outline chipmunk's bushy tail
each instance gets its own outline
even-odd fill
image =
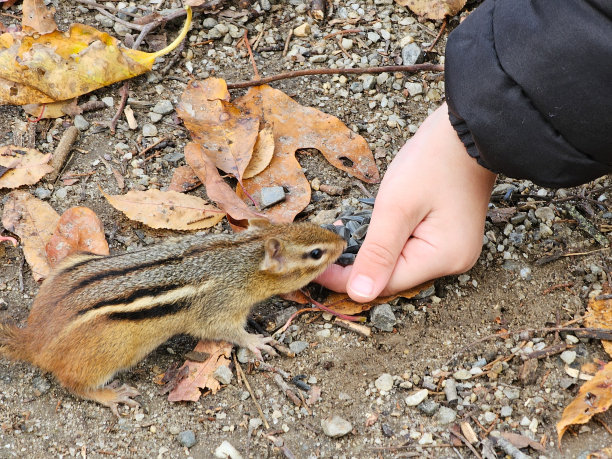
[[[5,324],[0,324],[0,355],[13,359],[20,360],[28,360],[28,353],[25,344],[26,340],[25,339],[24,330],[13,325]]]

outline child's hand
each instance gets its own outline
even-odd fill
[[[347,291],[352,299],[362,302],[370,301],[381,294],[395,293],[441,276],[464,272],[473,266],[480,254],[487,206],[496,175],[477,164],[476,160],[470,157],[450,123],[445,103],[427,118],[414,137],[405,144],[390,165],[382,181],[377,197],[367,235],[353,265],[343,268],[335,264],[316,280],[334,291]]]

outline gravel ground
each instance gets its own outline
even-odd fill
[[[74,398],[50,378],[31,366],[0,359],[0,457],[216,457],[249,457],[474,457],[466,447],[449,447],[453,425],[467,422],[479,438],[491,442],[504,431],[523,435],[542,444],[543,450],[522,449],[533,457],[581,457],[610,443],[610,435],[600,423],[590,423],[568,432],[559,448],[554,426],[581,383],[567,372],[595,359],[607,360],[599,342],[567,334],[519,333],[524,328],[543,328],[582,316],[589,296],[598,295],[608,278],[610,256],[569,215],[565,204],[571,204],[598,228],[610,223],[607,177],[576,189],[546,190],[527,182],[500,178],[492,197],[491,209],[516,207],[514,215],[487,220],[481,258],[469,273],[439,280],[423,299],[395,301],[371,310],[367,324],[374,333],[368,339],[338,327],[326,314],[307,314],[296,320],[283,336],[283,342],[298,352],[295,359],[277,358],[269,362],[321,391],[321,398],[311,406],[297,406],[275,385],[273,373],[254,370],[247,376],[271,429],[266,428],[247,390],[234,378],[219,392],[194,403],[169,403],[153,380],[192,349],[196,341],[188,337],[175,337],[118,379],[140,389],[141,409],[125,410],[118,421],[106,408]],[[139,125],[134,131],[120,120],[115,136],[98,124],[113,117],[119,98],[119,84],[104,88],[87,97],[108,102],[106,109],[77,116],[73,121],[82,134],[64,171],[84,175],[75,185],[41,182],[28,190],[51,204],[59,213],[76,204],[91,207],[102,219],[112,252],[131,250],[163,239],[174,233],[150,229],[128,220],[101,197],[98,186],[115,195],[120,191],[107,163],[122,171],[127,189],[166,189],[174,167],[184,164],[183,148],[189,137],[173,112],[190,75],[200,78],[217,75],[231,82],[250,79],[253,72],[244,47],[236,47],[245,27],[252,38],[262,34],[255,60],[262,76],[289,70],[320,67],[363,67],[417,62],[443,63],[444,37],[426,54],[442,23],[419,20],[391,0],[333,1],[333,14],[318,24],[308,14],[307,1],[252,1],[249,15],[233,2],[225,17],[197,15],[181,56],[172,63],[173,54],[159,60],[153,71],[130,82],[130,102]],[[312,76],[280,81],[272,85],[303,103],[337,116],[370,143],[381,172],[420,124],[444,99],[443,75],[425,73],[352,76]],[[368,209],[362,188],[315,153],[299,155],[310,183],[341,185],[345,194],[335,197],[317,190],[301,218],[329,224],[340,213]],[[38,288],[23,262],[21,249],[0,244],[0,321],[24,322]],[[77,3],[54,1],[58,25],[65,30],[72,22],[84,22],[124,39],[129,29]],[[253,318],[269,331],[281,326],[296,307],[276,298],[258,307]],[[11,144],[28,126],[21,108],[0,108],[0,144]],[[71,119],[35,123],[35,148],[51,153]],[[163,137],[171,140],[155,159],[144,162],[134,154]],[[528,354],[564,342],[572,348],[543,359],[524,360]],[[592,253],[536,263],[556,250]],[[139,14],[149,3],[109,3]],[[164,32],[171,41],[181,24],[173,21]],[[333,32],[356,28],[363,32],[322,38]],[[517,332],[494,339],[481,339],[503,329]],[[295,30],[285,57],[282,52],[290,30]],[[229,231],[223,222],[211,231]],[[163,9],[181,5],[165,0]],[[457,16],[448,22],[450,30],[458,24]],[[609,413],[600,418],[603,423],[612,423]],[[12,18],[0,16],[6,26]],[[373,195],[378,187],[366,185]]]

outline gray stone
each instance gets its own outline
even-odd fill
[[[396,318],[394,314],[390,305],[386,303],[373,307],[370,317],[371,324],[380,330],[389,332],[393,331],[393,328],[396,322]]]
[[[35,196],[40,199],[42,200],[47,199],[51,196],[51,191],[43,187],[37,187],[34,192]]]
[[[145,123],[142,128],[142,135],[145,137],[153,137],[157,135],[158,131],[156,126],[150,123]]]
[[[326,54],[320,54],[318,55],[314,55],[309,58],[309,62],[314,63],[323,63],[327,61],[328,57]]]
[[[94,19],[100,23],[103,27],[112,28],[114,24],[114,20],[113,19],[102,14],[95,14]]]
[[[405,84],[405,88],[407,89],[410,96],[413,97],[415,96],[423,93],[423,86],[421,83],[409,82]]]
[[[217,30],[222,36],[226,35],[229,31],[229,27],[225,24],[221,23],[218,23],[214,28],[214,30]]]
[[[529,267],[525,267],[520,269],[519,274],[523,279],[528,281],[532,279],[531,269]]]
[[[227,441],[223,441],[220,446],[215,449],[215,457],[221,459],[243,459],[243,457],[239,451],[232,445]]]
[[[55,189],[54,195],[56,199],[65,199],[67,195],[68,190],[65,188],[63,187],[56,190]]]
[[[169,100],[160,100],[152,109],[151,111],[158,114],[163,115],[165,115],[171,113],[174,109],[174,108],[171,101]]]
[[[466,380],[471,379],[472,375],[468,370],[464,369],[460,369],[454,373],[453,374],[454,379],[462,380]]]
[[[237,358],[240,363],[248,363],[252,358],[252,354],[248,349],[241,347],[237,350],[236,354]]]
[[[375,383],[376,388],[380,391],[382,391],[389,392],[393,387],[393,378],[390,374],[386,373],[382,373],[376,380]]]
[[[569,350],[565,350],[567,351],[562,352],[560,356],[561,360],[565,363],[569,365],[573,363],[575,360],[577,355],[575,351]]]
[[[74,121],[74,126],[80,131],[84,131],[88,129],[90,125],[90,124],[81,114],[75,116]]]
[[[125,25],[119,23],[115,23],[113,27],[113,29],[117,35],[122,36],[124,36],[128,34],[130,30],[127,26],[123,26]]]
[[[272,206],[276,204],[285,200],[286,195],[284,190],[282,186],[276,186],[272,187],[266,187],[261,189],[260,197],[260,201],[262,209]]]
[[[269,11],[271,8],[271,4],[269,0],[260,0],[260,5],[263,11]]]
[[[229,35],[233,38],[240,38],[244,35],[243,29],[240,28],[233,24],[229,24],[228,26],[229,30]]]
[[[364,86],[362,82],[356,81],[357,82],[353,82],[350,86],[350,91],[354,93],[359,93],[363,92],[364,88]]]
[[[213,377],[222,384],[226,385],[230,384],[233,377],[233,374],[229,367],[225,365],[221,365],[213,372]]]
[[[108,96],[101,99],[104,104],[108,107],[113,107],[114,103],[114,101],[112,97]]]
[[[381,38],[379,34],[375,32],[371,31],[367,33],[367,38],[374,43],[378,42],[380,39]]]
[[[375,87],[376,79],[373,75],[365,75],[363,78],[362,82],[362,86],[364,90],[369,90]]]
[[[457,384],[455,380],[451,378],[445,380],[444,391],[446,398],[449,403],[456,404],[458,399],[457,388]]]
[[[174,151],[163,156],[163,159],[176,166],[179,161],[185,158],[183,153],[178,151]]]
[[[350,422],[336,415],[332,416],[334,417],[329,417],[321,421],[321,426],[325,435],[332,438],[337,438],[345,435],[352,431],[353,426]]]
[[[520,390],[517,388],[512,388],[508,387],[503,389],[503,392],[506,397],[510,400],[515,400],[519,398],[520,396]]]
[[[457,415],[456,411],[450,408],[442,406],[439,410],[436,415],[436,419],[438,423],[443,424],[449,424],[455,421]]]
[[[513,411],[512,407],[506,405],[501,408],[500,415],[505,418],[511,416]]]
[[[417,391],[414,393],[405,398],[405,402],[407,406],[416,406],[423,402],[428,396],[428,391],[427,389],[424,389]]]
[[[51,385],[47,379],[42,376],[38,376],[32,379],[32,384],[36,394],[38,396],[42,395],[49,391]]]
[[[549,207],[540,207],[535,210],[535,216],[539,219],[544,222],[551,222],[553,221],[555,217],[555,213],[553,209]]]
[[[386,72],[383,72],[376,77],[376,80],[378,85],[382,85],[388,80],[389,76],[390,75]]]
[[[350,50],[353,46],[353,39],[343,38],[341,42],[342,46],[345,50]]]
[[[517,212],[515,215],[510,218],[510,223],[511,223],[516,226],[524,222],[527,216],[527,212]]]
[[[160,121],[163,117],[163,115],[157,113],[151,112],[149,114],[150,121],[153,123],[156,123]]]
[[[296,354],[298,354],[302,352],[309,347],[309,343],[302,341],[293,341],[293,342],[289,344],[289,346],[290,350]]]
[[[420,47],[415,43],[410,43],[403,47],[401,53],[402,57],[403,65],[413,65],[422,61],[422,52]]]
[[[180,444],[185,447],[190,448],[196,444],[196,437],[194,432],[190,430],[185,430],[187,431],[183,431],[178,434],[177,438]]]
[[[540,223],[539,228],[540,235],[544,238],[549,237],[553,235],[553,232],[551,228],[547,225],[543,223]]]
[[[425,414],[429,416],[433,416],[439,409],[440,408],[440,404],[439,404],[433,400],[430,399],[426,399],[416,407],[418,409]]]
[[[203,28],[209,30],[213,28],[217,25],[218,22],[212,17],[208,17],[203,20],[202,25]]]

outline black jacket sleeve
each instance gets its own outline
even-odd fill
[[[529,179],[543,186],[556,187],[578,185],[612,171],[612,0],[485,0],[449,37],[446,50],[446,93],[450,119],[470,155],[486,168],[511,177]]]

